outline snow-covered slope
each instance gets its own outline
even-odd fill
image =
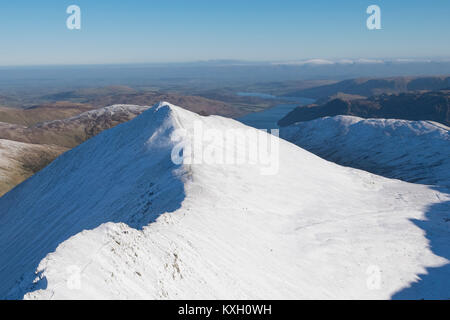
[[[102,133],[63,155],[43,170],[0,199],[0,297],[36,299],[147,298],[154,299],[199,298],[282,298],[291,299],[314,298],[389,298],[419,280],[420,288],[412,287],[411,297],[449,297],[448,277],[441,281],[420,281],[419,276],[432,268],[443,269],[449,260],[432,252],[429,242],[440,238],[441,248],[448,250],[448,228],[449,196],[424,186],[384,178],[328,162],[286,141],[279,140],[280,163],[278,175],[261,175],[261,164],[208,164],[176,165],[171,161],[176,129],[186,128],[185,144],[192,142],[192,127],[200,123],[204,129],[224,130],[249,128],[236,121],[215,116],[203,117],[162,102],[133,120]],[[237,143],[226,147],[245,151],[250,145]],[[438,219],[425,223],[426,228],[416,222],[430,215]],[[215,140],[209,147],[220,147]],[[428,238],[428,229],[432,232],[433,238]]]
[[[425,184],[450,187],[450,137],[449,128],[441,124],[429,121],[413,121],[390,119],[366,119],[350,116],[327,117],[307,122],[301,122],[291,126],[282,128],[280,132],[281,137],[328,160],[344,165],[357,168],[388,177]]]

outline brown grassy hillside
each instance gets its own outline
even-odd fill
[[[40,145],[30,144],[7,140],[0,139],[0,196],[16,186],[46,166],[67,149],[59,146]]]

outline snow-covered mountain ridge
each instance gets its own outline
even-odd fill
[[[298,299],[389,298],[408,287],[430,268],[442,268],[449,260],[434,253],[423,229],[411,220],[422,220],[431,212],[440,219],[429,224],[434,236],[446,239],[449,225],[441,222],[448,217],[450,196],[427,187],[384,178],[326,161],[286,141],[279,140],[279,173],[262,177],[259,164],[216,165],[212,164],[176,165],[171,160],[172,151],[177,142],[173,134],[180,128],[189,131],[197,121],[205,127],[220,130],[248,128],[237,121],[215,116],[203,117],[166,103],[160,103],[134,119],[103,132],[60,157],[47,167],[0,199],[0,298],[53,299],[131,298],[166,299],[182,298],[207,299],[275,298]],[[431,285],[427,282],[412,293],[413,297],[448,297],[448,286],[442,281]],[[249,148],[248,145],[227,145],[227,148]],[[189,134],[182,139],[192,140]]]
[[[384,176],[422,184],[450,187],[450,135],[449,128],[442,124],[429,121],[412,121],[393,119],[364,119],[352,116],[337,116],[321,118],[281,128],[280,136],[285,139],[328,160],[343,165],[361,169]]]

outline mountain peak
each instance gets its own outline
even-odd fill
[[[447,196],[426,187],[388,179],[328,162],[292,144],[232,120],[220,117],[203,117],[162,101],[130,121],[103,132],[64,154],[43,170],[0,198],[0,298],[55,299],[127,298],[132,299],[241,299],[388,298],[415,280],[424,267],[441,265],[445,260],[433,254],[421,229],[412,223],[410,219],[422,219],[426,207]],[[264,177],[260,171],[265,158],[239,163],[195,163],[187,165],[173,163],[171,156],[177,142],[172,135],[177,128],[193,126],[198,121],[205,129],[217,133],[244,129],[255,133],[279,143],[279,172]],[[249,154],[262,142],[257,140],[233,140],[224,148],[223,139],[212,139],[206,134],[205,152],[239,150]],[[383,272],[383,284],[380,290],[372,290],[367,285],[367,270],[374,266]],[[338,284],[334,279],[347,279]]]
[[[175,110],[180,108],[166,101],[161,101],[153,105],[153,109],[154,107],[157,111],[158,110],[165,107],[171,109],[171,110]]]

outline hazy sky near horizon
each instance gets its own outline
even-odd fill
[[[450,1],[438,0],[370,0],[327,0],[239,0],[129,0],[125,1],[111,0],[18,0],[1,3],[0,8],[0,65],[73,64],[167,62],[178,62],[223,59],[286,61],[316,58],[332,59],[355,58],[450,58]],[[380,5],[382,30],[371,30],[366,29],[366,8],[372,4]],[[73,3],[81,8],[81,30],[67,30],[66,25],[66,8]]]

